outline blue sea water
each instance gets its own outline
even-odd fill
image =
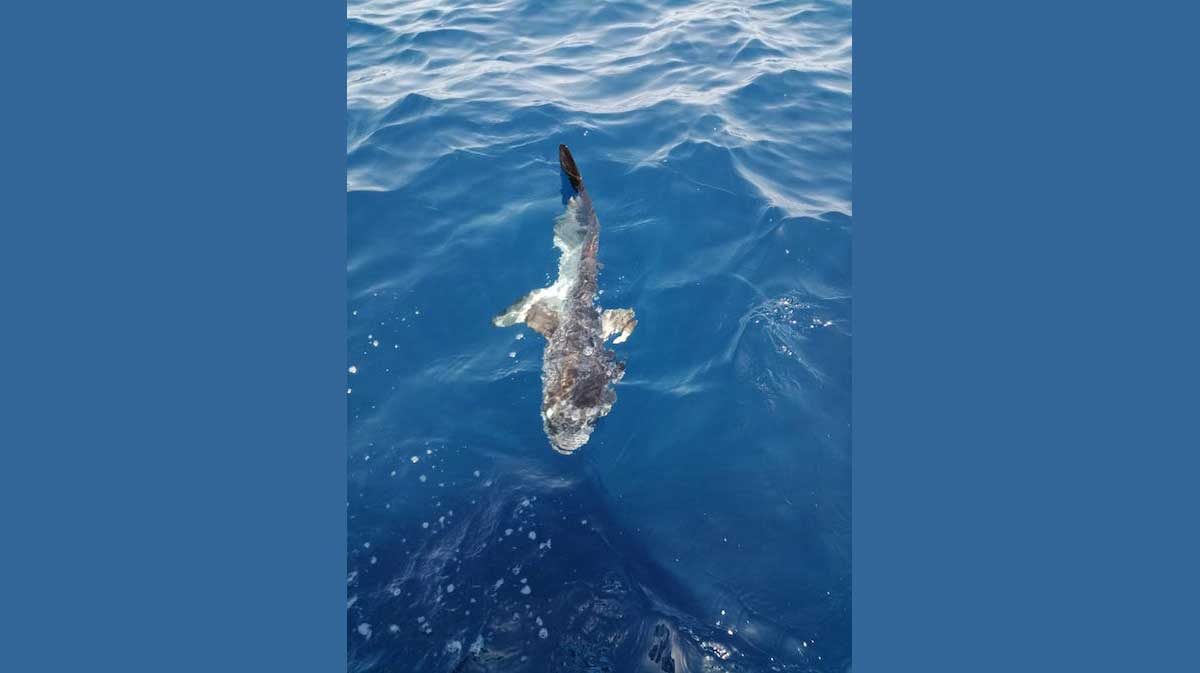
[[[347,622],[350,671],[841,671],[850,670],[851,12],[847,2],[601,2],[525,0],[350,1],[348,8],[348,557]],[[522,326],[497,330],[489,320],[518,297],[553,280],[557,257],[550,231],[563,206],[557,144],[571,146],[600,218],[601,306],[634,308],[640,323],[627,343],[612,346],[627,366],[615,404],[584,447],[568,457],[551,450],[540,420],[542,336]]]

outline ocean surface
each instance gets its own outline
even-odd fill
[[[348,356],[348,664],[351,672],[849,671],[851,667],[850,429],[851,311],[851,7],[847,2],[349,1],[347,22]],[[525,326],[496,329],[490,319],[520,296],[555,279],[552,225],[564,208],[557,144],[570,146],[600,218],[600,306],[634,308],[640,323],[627,343],[611,346],[627,364],[615,404],[584,447],[566,457],[550,448],[540,418],[542,337]]]

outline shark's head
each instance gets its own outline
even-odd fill
[[[576,357],[567,358],[556,366],[543,366],[543,397],[542,414],[545,432],[552,446],[560,453],[568,454],[587,443],[598,419],[609,412],[617,396],[611,386],[623,376],[624,364],[615,360],[612,352],[601,349],[599,353],[581,353]]]

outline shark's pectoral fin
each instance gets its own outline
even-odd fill
[[[637,324],[633,309],[607,309],[601,315],[601,330],[605,340],[615,334],[619,335],[613,340],[614,344],[624,343],[632,333]]]
[[[526,321],[528,312],[532,306],[541,296],[545,292],[545,288],[539,288],[522,297],[492,319],[493,325],[499,327],[506,327]]]
[[[529,327],[548,339],[558,327],[558,313],[545,301],[537,301],[531,306],[526,315],[525,322]]]

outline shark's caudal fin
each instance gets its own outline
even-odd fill
[[[583,189],[582,178],[577,166],[568,148],[564,144],[559,144],[559,152],[560,166],[570,181],[572,186],[577,193]]]

